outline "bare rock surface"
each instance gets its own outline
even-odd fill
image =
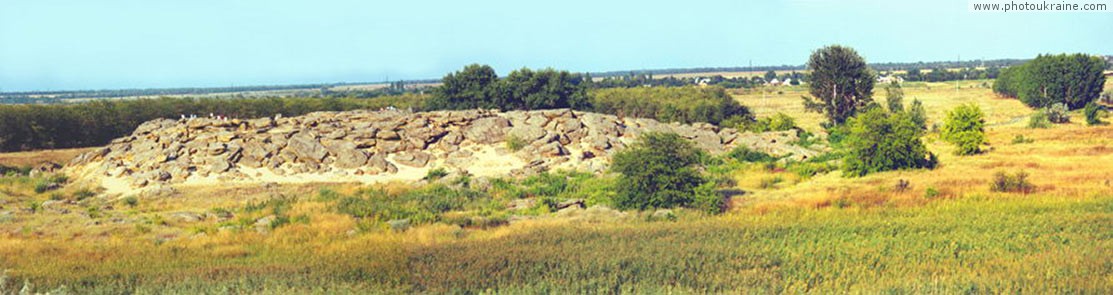
[[[176,120],[158,119],[141,124],[131,135],[113,140],[109,145],[78,156],[65,169],[103,184],[111,190],[124,191],[165,184],[243,182],[298,182],[419,180],[429,169],[440,168],[482,176],[524,175],[555,169],[604,172],[613,153],[635,142],[638,135],[650,132],[673,132],[691,140],[696,146],[714,154],[723,153],[741,145],[760,151],[796,159],[814,156],[818,151],[789,144],[797,139],[795,132],[745,133],[704,123],[692,124],[663,123],[646,118],[622,118],[617,116],[560,109],[556,110],[501,112],[490,110],[415,112],[392,110],[379,111],[317,112],[302,116],[237,120],[221,120],[202,118]],[[510,150],[506,142],[512,139],[524,143],[516,150]]]

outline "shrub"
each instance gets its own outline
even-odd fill
[[[933,187],[930,187],[925,190],[924,197],[930,199],[934,198],[940,195],[939,191]]]
[[[1100,117],[1102,110],[1100,106],[1093,102],[1089,102],[1084,108],[1083,112],[1085,116],[1087,124],[1091,126],[1098,125],[1102,124]]]
[[[57,188],[57,184],[52,182],[46,181],[40,181],[35,183],[34,188],[34,192],[40,194]]]
[[[435,169],[430,169],[427,173],[422,179],[428,181],[434,181],[438,180],[447,176],[448,174],[447,170],[443,168],[433,168]]]
[[[891,114],[880,108],[873,108],[854,117],[848,121],[846,138],[842,144],[845,151],[843,169],[846,176],[860,176],[875,172],[911,168],[934,168],[937,162],[934,155],[927,151],[920,138],[923,131],[906,113]]]
[[[78,201],[79,201],[93,197],[96,195],[96,192],[86,188],[83,188],[78,190],[73,193],[73,198]]]
[[[1051,127],[1051,123],[1045,110],[1039,110],[1030,116],[1027,128],[1038,129],[1043,129]]]
[[[773,116],[761,118],[755,121],[750,121],[742,124],[739,129],[741,129],[756,132],[783,131],[792,130],[797,128],[794,118],[783,113],[779,112]]]
[[[1061,103],[1057,103],[1050,106],[1046,111],[1048,120],[1052,123],[1068,123],[1070,120],[1070,116],[1069,111],[1066,104]]]
[[[639,142],[615,155],[611,169],[621,174],[620,178],[619,193],[614,200],[618,207],[624,209],[635,209],[666,208],[690,205],[693,201],[696,188],[705,182],[694,167],[698,162],[701,152],[688,141],[678,135],[670,133],[648,133],[641,135]]]
[[[510,150],[515,152],[520,150],[527,145],[526,141],[518,137],[513,135],[506,136],[506,147]]]
[[[772,177],[762,178],[760,181],[760,188],[765,189],[769,189],[773,188],[779,183],[783,182],[783,178],[780,176],[774,176]]]
[[[725,198],[716,191],[715,183],[711,182],[705,182],[705,183],[695,188],[695,194],[692,202],[690,205],[691,208],[704,212],[712,214],[722,213],[725,208]]]
[[[1023,144],[1030,143],[1034,142],[1034,140],[1030,138],[1028,138],[1023,135],[1016,135],[1012,141],[1012,144]]]
[[[129,207],[133,207],[137,206],[139,201],[137,197],[135,196],[128,196],[123,199],[123,203]]]
[[[1000,192],[1018,192],[1027,194],[1033,191],[1035,187],[1027,181],[1028,173],[1021,171],[1014,174],[1010,174],[1003,171],[997,171],[994,175],[991,185],[991,191]]]
[[[957,147],[955,153],[959,155],[969,155],[981,152],[980,147],[985,142],[984,125],[984,114],[978,106],[971,104],[966,104],[957,107],[947,114],[941,135],[943,139],[953,144]]]

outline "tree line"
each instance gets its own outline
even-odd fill
[[[752,120],[749,110],[732,99],[722,87],[648,87],[591,89],[590,78],[583,75],[550,69],[537,70],[521,69],[513,71],[501,79],[490,66],[474,64],[445,76],[442,85],[436,88],[424,105],[424,109],[429,110],[482,108],[508,110],[527,110],[565,108],[624,116],[652,118],[660,121],[689,123],[702,122],[717,124],[732,117],[739,117]]]
[[[419,107],[423,97],[419,95],[408,94],[397,96],[389,96],[370,99],[346,98],[258,98],[244,99],[190,98],[169,98],[122,100],[96,100],[84,103],[44,105],[36,104],[12,105],[0,105],[0,150],[5,152],[44,149],[70,148],[96,146],[107,144],[111,140],[128,134],[143,122],[158,118],[178,118],[184,115],[208,116],[210,113],[235,118],[251,118],[273,116],[277,114],[292,116],[318,111],[339,111],[393,106],[398,107]]]
[[[1032,107],[1041,108],[1060,103],[1064,104],[1070,109],[1079,109],[1098,98],[1104,86],[1105,80],[1103,72],[1107,65],[1101,57],[1078,53],[1078,54],[1040,55],[1029,62],[1002,70],[993,87],[994,92],[1002,96],[1016,98]]]

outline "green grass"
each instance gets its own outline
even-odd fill
[[[426,231],[422,238],[420,233],[331,236],[290,230],[263,237],[250,235],[235,239],[227,238],[208,243],[184,240],[157,244],[100,243],[57,247],[27,242],[1,250],[0,263],[13,270],[9,275],[14,283],[27,279],[45,291],[62,284],[79,293],[225,293],[229,292],[326,293],[466,293],[479,292],[534,293],[672,292],[677,293],[996,293],[1106,293],[1113,288],[1109,280],[1113,258],[1107,254],[1113,242],[1113,197],[1074,198],[1049,196],[988,198],[976,196],[935,202],[919,207],[820,209],[791,208],[763,213],[741,212],[720,217],[678,223],[636,222],[607,224],[541,223],[494,232]],[[244,255],[229,255],[221,249],[236,245],[243,246]]]

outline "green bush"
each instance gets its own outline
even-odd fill
[[[923,131],[921,127],[916,124],[908,114],[904,113],[891,114],[880,108],[873,108],[854,117],[848,121],[846,138],[842,144],[845,151],[843,169],[846,176],[860,176],[875,172],[911,168],[934,168],[937,162],[935,155],[927,151],[920,138]]]
[[[1094,102],[1090,102],[1084,107],[1083,112],[1085,116],[1087,124],[1091,126],[1098,125],[1102,125],[1100,118],[1102,111],[1101,107]]]
[[[716,191],[716,183],[710,182],[705,182],[695,188],[693,200],[689,206],[694,209],[711,214],[717,214],[723,212],[726,206],[724,197]]]
[[[984,115],[980,108],[973,104],[965,104],[955,108],[947,114],[941,135],[943,139],[955,145],[957,149],[955,153],[959,155],[969,155],[981,152],[980,147],[985,141],[984,124]]]
[[[738,129],[746,130],[756,132],[781,131],[793,130],[797,128],[794,118],[783,113],[779,112],[773,116],[761,118],[755,121],[748,121],[743,123]]]
[[[619,193],[614,200],[618,208],[643,210],[653,208],[666,208],[691,205],[695,196],[695,189],[705,182],[696,169],[701,152],[688,141],[678,135],[669,133],[647,133],[640,135],[640,141],[615,155],[611,169],[621,174],[619,182]]]
[[[433,168],[435,169],[430,169],[422,179],[428,181],[434,181],[438,180],[447,176],[448,174],[447,170],[443,168]]]
[[[664,122],[674,122],[687,123],[704,122],[724,126],[738,127],[739,122],[748,122],[753,121],[753,117],[748,108],[741,105],[735,100],[721,87],[650,87],[595,89],[589,92],[592,107],[591,111],[622,116],[649,118]],[[724,125],[724,120],[736,125]]]
[[[135,196],[128,196],[123,199],[123,203],[128,206],[130,207],[134,207],[138,205],[139,201],[137,197]]]
[[[1030,193],[1034,191],[1035,187],[1027,181],[1028,173],[1021,171],[1014,174],[1010,174],[1003,171],[995,172],[991,185],[991,191],[1000,192],[1009,192]]]
[[[1070,114],[1066,104],[1060,103],[1055,103],[1049,107],[1046,111],[1048,120],[1052,123],[1058,123],[1056,124],[1066,123],[1070,122]]]
[[[1030,116],[1027,127],[1033,129],[1045,129],[1051,127],[1051,123],[1045,110],[1039,110]]]
[[[506,136],[506,147],[510,150],[515,152],[520,150],[527,145],[526,141],[518,137],[513,135]]]

